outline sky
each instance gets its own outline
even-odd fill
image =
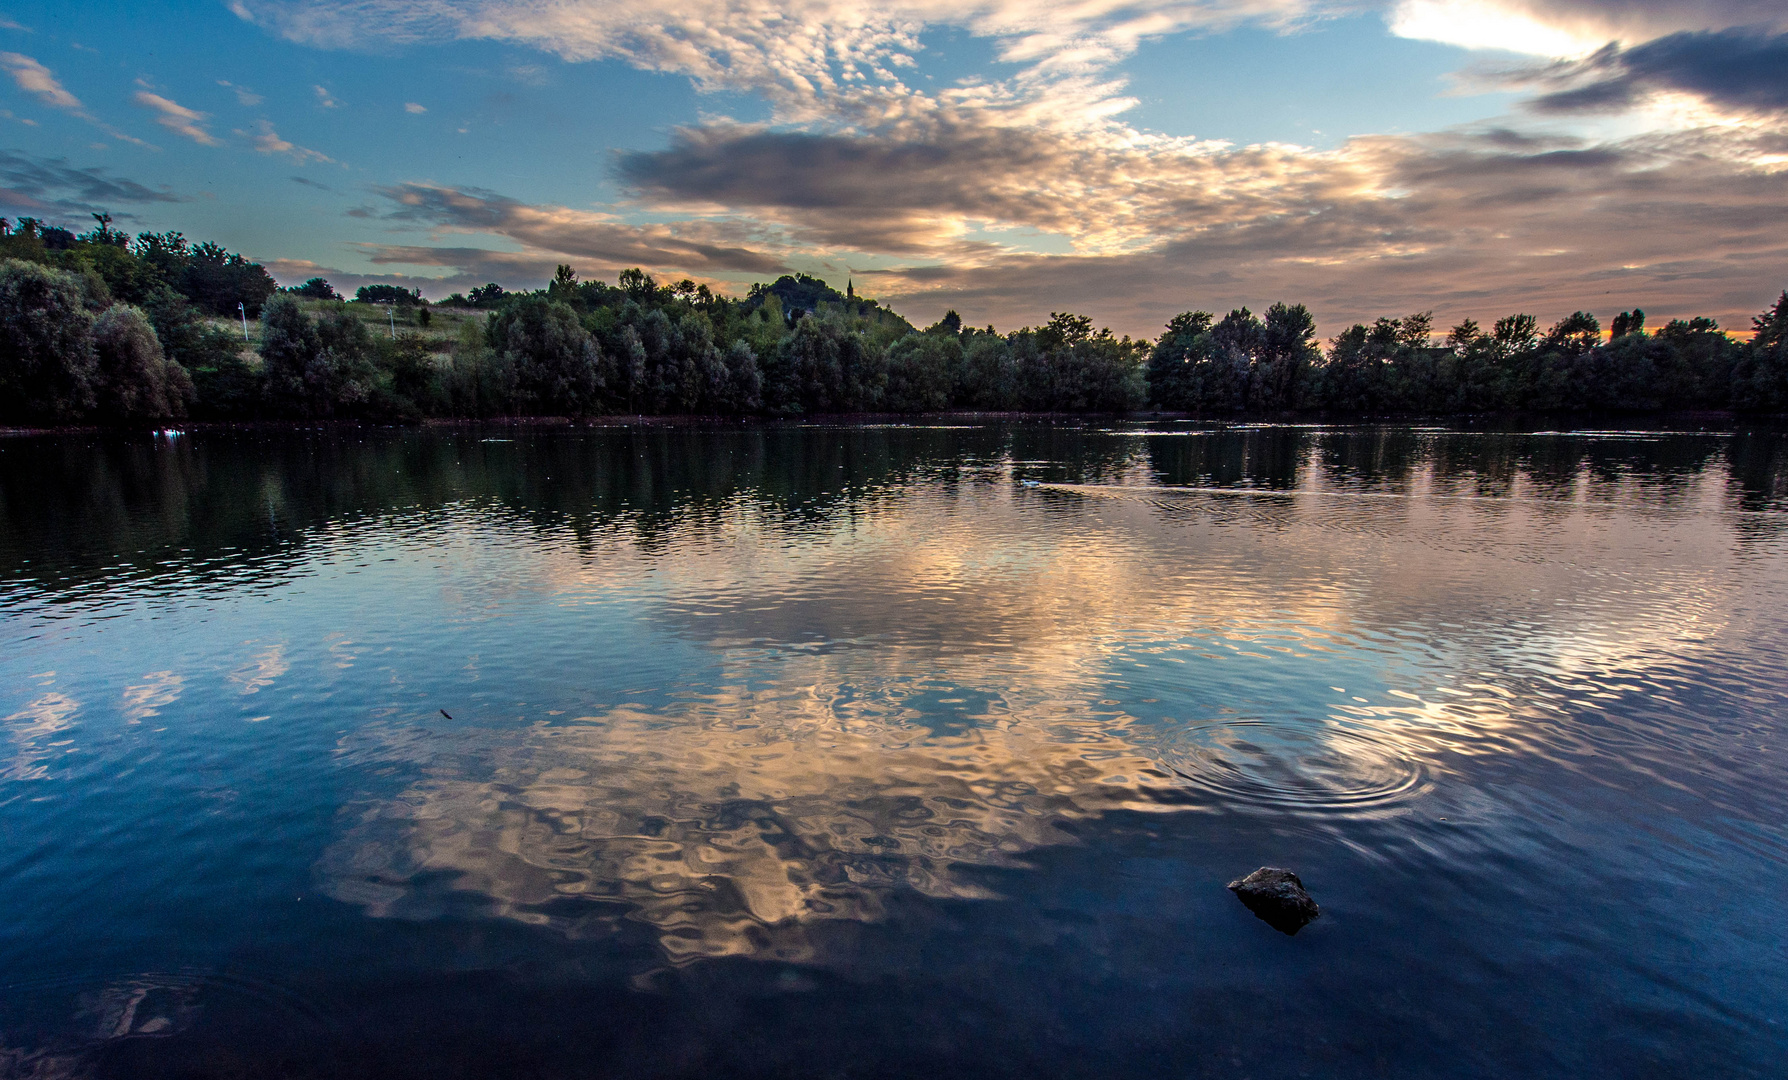
[[[390,281],[437,298],[487,282],[536,289],[563,263],[606,281],[631,265],[735,295],[783,273],[805,272],[880,298],[922,326],[954,307],[971,324],[1013,329],[1071,309],[1123,333],[1153,337],[1175,312],[1305,302],[1328,337],[1355,321],[1432,309],[1437,326],[1528,311],[1547,323],[1582,308],[1602,318],[1638,305],[1651,321],[1706,314],[1738,332],[1788,284],[1788,5],[1778,0],[576,0],[202,0],[121,3],[9,1],[0,7],[0,213],[84,227],[100,211],[131,232],[175,230],[249,254],[285,285],[322,275],[342,289]]]

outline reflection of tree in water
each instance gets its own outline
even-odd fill
[[[1312,434],[1308,429],[1284,427],[1209,430],[1175,438],[1148,439],[1150,462],[1157,483],[1180,486],[1243,486],[1278,489],[1295,487]]]
[[[1487,494],[1501,493],[1517,474],[1535,491],[1569,497],[1586,468],[1595,483],[1636,479],[1664,494],[1704,471],[1720,454],[1721,441],[1688,435],[1638,440],[1539,437],[1514,433],[1421,433],[1393,426],[1322,431],[1284,427],[1215,430],[1188,437],[1138,439],[1071,424],[968,427],[765,425],[427,429],[285,428],[199,431],[173,439],[125,435],[7,439],[0,469],[0,576],[62,593],[102,579],[163,574],[174,554],[189,585],[221,580],[252,564],[261,575],[284,572],[321,526],[367,516],[428,514],[478,501],[584,544],[616,529],[647,553],[662,549],[670,535],[715,527],[741,499],[751,503],[767,526],[796,534],[853,513],[873,512],[913,479],[947,483],[989,474],[1005,460],[1050,481],[1107,483],[1144,461],[1161,484],[1294,488],[1312,449],[1329,479],[1395,490],[1416,470],[1432,467],[1438,480],[1471,479]],[[1780,504],[1785,488],[1784,441],[1778,433],[1758,432],[1729,439],[1728,463],[1747,509]]]
[[[1769,431],[1743,432],[1731,439],[1728,451],[1732,475],[1740,492],[1742,508],[1749,510],[1780,509],[1788,505],[1788,441],[1779,432]]]
[[[765,512],[766,527],[798,531],[874,505],[913,475],[1001,457],[1007,438],[998,428],[952,429],[738,425],[725,427],[661,426],[555,429],[501,428],[399,431],[345,428],[198,431],[175,439],[135,436],[21,438],[6,442],[0,472],[0,575],[63,591],[103,579],[164,573],[170,554],[177,554],[184,574],[198,584],[257,562],[262,573],[277,573],[293,561],[317,528],[367,515],[425,515],[468,502],[488,502],[540,529],[567,530],[580,542],[617,527],[650,552],[670,530],[690,531],[719,521],[734,501],[747,498]]]
[[[329,894],[381,916],[428,918],[476,897],[496,914],[584,938],[614,933],[622,917],[650,925],[672,963],[725,955],[820,960],[806,928],[820,920],[877,920],[891,890],[909,889],[933,898],[983,898],[974,868],[1013,865],[1026,851],[1070,840],[1061,825],[1114,808],[1158,809],[1171,802],[1164,774],[1114,732],[1063,740],[1025,723],[980,728],[970,738],[922,742],[923,731],[891,723],[826,720],[824,698],[812,695],[810,716],[789,715],[800,703],[791,696],[767,716],[750,707],[710,706],[684,721],[626,710],[572,724],[488,735],[496,743],[477,754],[483,776],[439,775],[417,783],[389,804],[372,809],[323,859],[319,868]]]

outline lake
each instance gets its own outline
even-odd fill
[[[1510,432],[1429,428],[981,423],[262,429],[0,439],[0,1075],[24,1077],[1779,1077],[1788,1028],[1788,438],[1772,432]],[[1263,865],[1296,870],[1323,912],[1294,936],[1258,920],[1224,885]]]

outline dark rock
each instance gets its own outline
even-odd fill
[[[1278,868],[1262,867],[1243,878],[1229,883],[1227,887],[1259,918],[1287,935],[1294,935],[1307,924],[1320,915],[1320,908],[1306,891],[1299,877],[1291,871]]]

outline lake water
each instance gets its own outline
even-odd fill
[[[961,424],[267,431],[0,440],[0,1075],[24,1077],[1781,1077],[1788,1022],[1788,440],[1770,433],[1492,433],[1400,428]],[[1293,937],[1252,916],[1224,885],[1264,864],[1297,870],[1323,914]]]

